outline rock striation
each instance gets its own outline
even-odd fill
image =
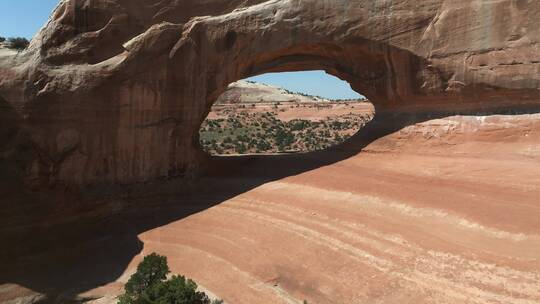
[[[45,26],[22,53],[0,51],[0,93],[2,108],[2,166],[3,173],[35,186],[63,184],[130,183],[164,177],[197,175],[206,159],[198,143],[198,129],[213,104],[230,83],[246,77],[268,72],[321,69],[344,80],[374,103],[380,120],[393,115],[407,115],[413,122],[418,115],[439,115],[510,111],[528,111],[540,105],[540,51],[539,2],[522,0],[480,1],[460,0],[396,1],[248,0],[176,1],[86,0],[63,0],[58,6]]]
[[[154,251],[170,256],[172,271],[190,276],[229,303],[366,303],[540,303],[540,209],[537,204],[540,191],[540,72],[540,2],[523,0],[395,0],[391,1],[285,0],[63,0],[27,50],[20,53],[0,47],[0,260],[11,263],[0,263],[0,302],[34,303],[79,302],[100,298],[98,303],[113,302],[142,255]],[[336,149],[308,154],[208,159],[199,145],[199,128],[211,107],[232,82],[264,72],[321,69],[346,81],[374,104],[377,116],[356,135]],[[137,183],[172,177],[194,177],[206,168],[209,174],[194,182],[179,179],[149,183]]]

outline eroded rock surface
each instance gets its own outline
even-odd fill
[[[83,227],[81,217],[57,230],[46,221],[30,237],[43,237],[50,252],[0,265],[0,303],[42,297],[53,303],[62,296],[78,299],[98,299],[94,303],[116,303],[115,299],[143,256],[153,252],[167,255],[173,272],[187,275],[229,303],[301,303],[304,299],[311,303],[394,303],[451,304],[457,303],[540,304],[540,210],[538,200],[540,192],[540,114],[529,115],[457,116],[431,120],[404,127],[397,120],[392,132],[380,137],[358,154],[355,139],[337,151],[271,156],[228,157],[212,163],[212,171],[187,192],[177,180],[136,186],[112,201],[124,210],[90,231],[82,244],[74,243],[71,233]],[[107,208],[100,203],[100,208],[93,207],[94,217]],[[371,134],[381,129],[368,126],[365,130]],[[9,246],[20,242],[2,242]]]
[[[470,112],[532,109],[538,105],[540,53],[537,48],[540,35],[537,18],[540,6],[537,1],[424,1],[420,4],[414,1],[254,1],[127,1],[73,0],[62,2],[26,52],[13,54],[2,52],[0,58],[0,93],[19,128],[23,129],[33,147],[33,158],[17,165],[16,171],[26,179],[40,184],[117,182],[121,183],[151,180],[157,177],[197,174],[204,159],[196,140],[197,130],[212,104],[231,82],[264,72],[321,69],[348,81],[353,87],[374,102],[379,113],[450,112]]]
[[[277,1],[219,0],[200,1],[63,0],[25,53],[0,49],[0,212],[0,259],[13,262],[0,264],[0,301],[27,301],[103,297],[109,299],[119,292],[140,256],[155,251],[171,256],[172,270],[192,277],[229,303],[292,303],[306,299],[311,303],[540,303],[540,231],[539,128],[540,82],[539,22],[540,2],[521,0],[477,1],[466,0],[372,1],[281,0]],[[345,80],[374,103],[377,117],[348,142],[333,150],[304,155],[208,160],[199,147],[197,132],[210,107],[232,82],[264,72],[322,69]],[[198,175],[206,167],[210,174],[193,187],[181,185],[179,180],[121,188],[119,197],[112,185]],[[97,184],[83,200],[71,186]]]

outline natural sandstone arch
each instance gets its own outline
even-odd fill
[[[509,0],[495,2],[434,0],[419,4],[415,1],[333,1],[325,0],[249,1],[231,1],[217,0],[202,4],[196,1],[141,1],[65,0],[59,5],[48,24],[33,41],[28,51],[22,54],[8,54],[0,58],[0,94],[23,121],[17,120],[18,131],[11,134],[21,140],[10,140],[8,149],[15,152],[31,145],[32,158],[16,164],[18,174],[28,181],[40,184],[68,183],[131,182],[150,180],[158,177],[196,174],[204,158],[197,148],[195,135],[211,104],[230,82],[263,72],[320,69],[345,80],[372,100],[377,108],[379,125],[386,115],[407,115],[412,122],[417,115],[529,109],[538,107],[540,78],[538,71],[540,33],[536,16],[540,10],[540,3]]]
[[[245,79],[229,84],[225,92],[219,96],[212,106],[210,112],[203,122],[198,133],[200,146],[204,152],[210,156],[237,155],[266,155],[270,153],[304,153],[328,150],[337,147],[359,132],[375,116],[373,105],[362,95],[352,90],[349,83],[318,70],[318,71],[282,72],[269,73]]]

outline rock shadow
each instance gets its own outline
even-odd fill
[[[208,167],[208,174],[193,182],[187,182],[181,179],[165,180],[152,183],[126,186],[96,186],[74,196],[60,195],[61,199],[52,194],[31,194],[19,199],[19,211],[36,207],[36,202],[51,205],[45,214],[41,219],[27,217],[10,234],[2,233],[2,250],[0,256],[4,262],[0,266],[0,284],[16,284],[45,295],[38,303],[75,303],[87,300],[77,295],[115,281],[122,275],[132,260],[144,248],[138,234],[177,221],[212,207],[266,183],[303,173],[347,159],[359,153],[368,145],[379,138],[398,131],[407,126],[433,119],[447,117],[448,113],[424,115],[378,115],[355,135],[341,145],[322,151],[299,154],[231,156],[211,158]],[[58,222],[54,217],[63,213],[68,217],[77,212],[78,216]]]

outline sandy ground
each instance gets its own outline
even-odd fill
[[[245,108],[238,108],[238,105],[217,105],[212,108],[212,112],[208,116],[209,119],[227,118],[230,112],[260,113],[273,112],[277,114],[278,119],[285,121],[289,121],[300,118],[305,120],[318,121],[328,118],[337,117],[350,114],[361,115],[372,115],[374,111],[373,105],[368,102],[315,102],[311,103],[307,102],[302,103],[284,102],[279,105],[275,106],[275,103],[257,103],[254,108],[249,104],[245,104]]]
[[[401,304],[414,303],[527,304],[540,303],[540,131],[540,114],[519,116],[457,117],[430,121],[409,127],[373,142],[362,151],[352,153],[346,145],[341,150],[283,157],[221,158],[216,161],[213,174],[204,180],[206,191],[187,200],[177,200],[178,207],[211,197],[217,200],[212,207],[139,233],[138,237],[142,243],[142,252],[133,258],[122,275],[115,282],[87,291],[84,295],[109,296],[94,303],[111,302],[143,255],[155,252],[167,255],[173,271],[191,277],[228,303],[272,304],[283,303],[330,303]],[[219,187],[238,188],[234,195],[220,200]],[[9,286],[0,287],[0,299],[8,299]],[[328,164],[327,159],[341,153],[348,155]]]

